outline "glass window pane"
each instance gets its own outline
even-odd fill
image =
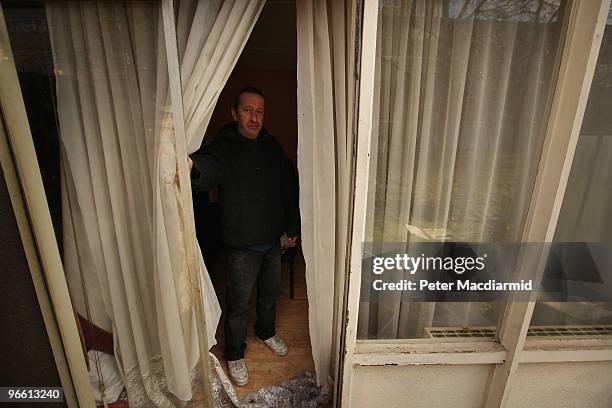
[[[552,284],[555,276],[563,292],[559,301],[539,301],[534,310],[530,334],[535,335],[542,332],[557,336],[566,336],[603,334],[612,335],[612,303],[608,294],[612,293],[612,266],[608,259],[612,253],[612,121],[610,114],[612,107],[612,15],[611,11],[604,33],[575,154],[554,237],[556,251],[549,259],[549,269],[554,269],[555,275],[545,275],[543,284]],[[569,258],[580,256],[578,264]]]
[[[396,242],[409,249],[424,242],[486,242],[507,243],[520,241],[534,182],[544,134],[547,104],[554,81],[565,6],[565,2],[514,1],[467,1],[381,0],[379,4],[372,139],[366,231],[366,241],[374,244]],[[399,291],[367,291],[361,298],[359,317],[359,339],[378,338],[491,337],[498,319],[499,303],[411,302]],[[363,269],[364,285],[369,285],[370,271]]]

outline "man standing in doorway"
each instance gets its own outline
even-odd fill
[[[194,190],[204,191],[219,186],[219,194],[221,218],[221,239],[226,250],[227,270],[227,283],[225,295],[225,356],[228,361],[230,376],[237,385],[242,386],[248,384],[248,372],[244,358],[246,344],[248,304],[251,290],[256,284],[257,292],[255,335],[277,355],[282,356],[288,354],[288,347],[275,331],[275,311],[276,301],[280,293],[280,238],[283,233],[287,233],[289,245],[294,245],[298,240],[300,222],[297,198],[297,188],[279,143],[263,126],[265,100],[261,91],[254,87],[246,86],[239,91],[231,109],[233,122],[224,126],[212,143],[201,152],[192,155],[190,162],[192,186]]]

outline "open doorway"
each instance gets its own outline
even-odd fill
[[[223,126],[232,120],[230,109],[237,91],[246,85],[254,86],[262,91],[265,97],[265,111],[264,126],[281,144],[285,157],[291,161],[293,169],[297,175],[297,45],[295,0],[281,1],[267,1],[244,49],[218,100],[204,139],[203,149],[212,141]],[[245,358],[249,373],[249,384],[235,389],[239,397],[267,386],[277,385],[296,376],[306,370],[314,371],[308,324],[308,303],[305,278],[305,264],[299,243],[295,248],[282,250],[281,293],[276,306],[276,329],[279,336],[284,339],[289,348],[289,355],[281,357],[276,356],[256,339],[253,328],[255,317],[255,292],[251,295],[249,311]],[[226,267],[220,240],[218,216],[219,212],[217,190],[193,193],[197,236],[220,303],[224,309],[224,292],[226,277]],[[217,331],[218,343],[212,350],[227,372],[228,368],[223,353],[224,343],[223,316]]]
[[[257,86],[266,94],[267,110],[265,125],[280,141],[286,157],[292,161],[295,169],[297,155],[296,62],[295,1],[271,1],[267,5],[217,105],[218,109],[213,115],[208,132],[213,135],[229,118],[229,102],[236,88],[248,83]],[[73,229],[65,227],[66,214],[61,206],[67,202],[62,191],[72,192],[73,185],[63,186],[61,162],[59,158],[62,152],[58,139],[59,127],[56,94],[56,78],[61,75],[68,76],[67,72],[55,69],[44,3],[37,2],[27,9],[34,14],[32,25],[37,41],[32,40],[33,34],[27,37],[18,35],[25,26],[14,22],[25,13],[16,3],[8,14],[17,63],[28,113],[32,120],[31,124],[50,209],[54,223],[59,251],[66,260],[65,236]],[[250,388],[238,389],[239,396],[264,386],[276,384],[289,379],[304,370],[314,368],[308,334],[308,305],[305,286],[303,257],[298,249],[294,262],[294,284],[290,280],[289,263],[283,263],[283,287],[278,306],[277,326],[280,334],[287,340],[290,348],[290,356],[280,359],[249,339],[250,349],[247,355],[255,358],[250,364],[251,376]],[[83,348],[88,351],[86,339],[89,334],[96,343],[93,347],[100,347],[101,335],[89,333],[95,329],[88,321],[81,322]],[[223,269],[221,260],[220,267],[210,267],[218,292],[222,297],[223,285]],[[112,331],[116,322],[109,321],[108,327],[101,328],[108,334],[106,351],[110,354],[114,351]],[[107,161],[102,161],[105,171],[109,171],[108,180],[122,182],[122,178],[109,175],[118,168]],[[205,237],[202,246],[210,266],[214,264],[215,250],[207,248]],[[114,114],[118,116],[125,111],[113,100],[108,100]],[[134,213],[142,219],[141,225],[147,225],[147,210]],[[128,93],[119,88],[112,88],[111,95],[121,97]],[[93,81],[84,81],[81,91],[85,94],[91,84],[100,82]],[[143,307],[142,311],[144,317],[155,308]],[[114,225],[119,229],[128,224],[127,220]],[[116,245],[118,250],[124,251],[130,245]],[[154,15],[156,8],[154,3],[147,11]],[[84,206],[83,213],[91,211],[94,206]],[[102,120],[98,123],[102,128],[110,123]],[[74,56],[83,57],[85,53],[74,51]],[[104,141],[109,140],[105,132],[101,132]],[[151,268],[139,268],[145,274]],[[221,347],[217,346],[214,351],[220,354]],[[148,101],[143,93],[142,104]],[[115,270],[123,271],[123,264]],[[218,339],[222,342],[222,330]],[[99,67],[94,64],[87,69]],[[214,239],[209,242],[214,247]],[[144,84],[140,91],[146,90]],[[214,204],[214,198],[208,204]],[[99,224],[106,226],[109,222]]]

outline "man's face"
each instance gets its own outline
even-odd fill
[[[259,95],[252,93],[243,93],[240,95],[239,104],[237,110],[232,109],[232,114],[233,120],[237,122],[239,132],[244,136],[250,139],[256,139],[263,125],[264,109],[264,98]]]

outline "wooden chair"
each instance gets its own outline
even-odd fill
[[[295,269],[295,261],[298,251],[298,245],[290,247],[281,247],[281,263],[285,263],[289,265],[290,283],[290,299],[294,299]]]

